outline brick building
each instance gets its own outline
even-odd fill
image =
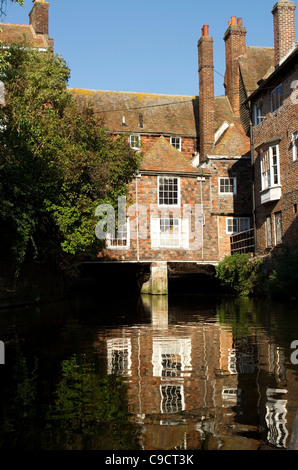
[[[298,94],[297,90],[298,80],[298,46],[295,40],[295,3],[285,0],[277,2],[273,9],[274,29],[274,63],[259,83],[258,89],[248,98],[251,108],[253,127],[253,153],[256,232],[256,251],[260,254],[266,253],[282,243],[291,244],[297,243],[298,237],[297,211],[298,197]]]
[[[230,235],[250,228],[252,223],[250,139],[242,123],[240,109],[233,110],[229,96],[214,97],[213,39],[209,34],[209,28],[206,24],[202,29],[202,35],[198,43],[199,81],[200,96],[181,96],[72,89],[71,91],[80,103],[91,103],[99,117],[103,118],[106,129],[115,135],[126,134],[133,148],[144,153],[138,176],[131,184],[131,192],[135,204],[128,209],[129,220],[128,227],[108,240],[105,257],[113,260],[146,262],[159,261],[186,261],[213,265],[230,253]],[[227,31],[226,47],[228,52],[227,69],[237,60],[233,52],[234,43],[230,39],[239,33],[233,19]],[[227,78],[228,87],[239,90],[239,77],[232,76]],[[136,204],[143,209],[143,216],[136,211]],[[139,231],[136,237],[136,225]],[[241,23],[241,30],[246,31]]]
[[[294,2],[280,1],[273,8],[274,18],[275,48],[251,47],[246,44],[246,29],[241,18],[232,17],[224,36],[226,65],[224,84],[225,96],[214,96],[213,38],[209,33],[209,26],[204,24],[198,44],[199,83],[198,96],[185,96],[78,89],[69,89],[79,103],[91,103],[99,119],[111,135],[125,134],[132,148],[142,153],[142,162],[138,174],[129,187],[133,202],[127,209],[127,221],[121,225],[119,233],[109,233],[105,251],[99,256],[111,260],[140,262],[169,261],[197,262],[201,264],[214,265],[231,253],[231,235],[253,228],[256,220],[258,250],[265,246],[265,221],[269,214],[277,229],[282,225],[280,215],[282,211],[283,241],[295,240],[295,215],[297,210],[294,174],[297,151],[297,114],[291,100],[292,83],[296,76],[297,50],[292,48],[295,41]],[[48,34],[48,4],[42,0],[35,0],[30,14],[29,26],[2,24],[4,42],[8,44],[26,35],[27,39],[38,48],[42,44],[52,49],[53,43]],[[266,153],[265,142],[269,143],[281,134],[281,129],[283,135],[278,145],[279,157],[279,180],[272,190],[261,189],[260,161],[262,152]],[[255,109],[258,121],[267,112],[266,118],[254,123],[253,130],[254,161],[252,163],[251,138],[251,109]],[[282,105],[272,113],[269,109],[269,99],[276,104],[280,98],[282,81]],[[277,203],[271,199],[282,190],[282,199]],[[285,190],[287,180],[293,185],[290,191]],[[263,108],[256,106],[262,97]],[[284,158],[291,159],[289,167]],[[276,240],[282,237],[278,231]],[[285,126],[282,130],[281,118]],[[253,180],[252,166],[255,171]]]

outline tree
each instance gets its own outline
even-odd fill
[[[100,247],[95,235],[95,208],[102,203],[116,204],[118,196],[127,194],[127,185],[137,170],[140,158],[129,146],[125,137],[113,138],[104,130],[103,123],[97,120],[92,108],[88,105],[80,108],[67,89],[67,85],[70,72],[63,58],[50,52],[41,53],[21,44],[15,44],[10,47],[9,65],[0,72],[0,78],[5,86],[5,104],[0,110],[1,131],[0,146],[0,220],[4,227],[5,236],[1,244],[19,267],[25,258],[43,259],[49,254],[65,258],[66,253],[70,256],[93,256]]]
[[[5,11],[7,4],[7,0],[0,0],[0,14],[1,18],[5,15]],[[24,0],[9,0],[11,4],[12,3],[16,3],[23,7],[24,3]]]

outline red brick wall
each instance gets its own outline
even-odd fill
[[[180,212],[182,218],[184,204],[190,205],[194,212],[195,205],[203,203],[205,207],[206,223],[204,230],[208,230],[208,234],[204,241],[204,246],[201,247],[200,239],[195,245],[196,248],[184,249],[159,248],[158,250],[152,250],[151,246],[150,229],[150,213],[154,217],[158,217],[162,213],[157,208],[157,176],[143,175],[137,180],[138,188],[138,204],[145,209],[143,217],[141,212],[139,219],[139,227],[143,227],[147,228],[147,239],[139,231],[139,240],[138,247],[136,240],[131,239],[130,249],[126,249],[108,250],[114,259],[147,261],[158,260],[169,261],[173,260],[182,261],[218,260],[217,241],[217,230],[214,219],[210,218],[209,207],[209,187],[208,180],[202,183],[198,182],[196,176],[194,178],[184,177],[180,178],[181,201]],[[136,181],[134,180],[130,186],[130,191],[135,203],[136,199]],[[133,210],[130,219],[131,230],[135,232],[135,224],[136,222],[135,213]],[[191,216],[191,231],[195,234],[195,218],[193,213]],[[176,208],[169,214],[177,215]],[[151,213],[151,204],[155,209]]]
[[[281,59],[291,50],[295,42],[295,3],[291,1],[280,3],[281,2],[276,3],[272,12],[273,13],[274,31],[275,64],[278,64]]]
[[[230,235],[226,233],[226,217],[249,217],[252,211],[250,194],[251,176],[249,159],[241,159],[239,160],[216,160],[211,163],[212,178],[206,177],[201,181],[197,181],[197,177],[181,177],[181,217],[183,217],[183,204],[190,205],[193,211],[196,204],[203,204],[203,210],[205,218],[205,225],[195,229],[195,218],[193,212],[191,216],[191,226],[192,234],[196,233],[197,239],[196,244],[190,245],[190,249],[176,249],[162,248],[152,250],[150,234],[150,205],[157,205],[157,176],[144,175],[137,179],[138,191],[138,204],[145,208],[144,215],[140,214],[139,219],[139,226],[147,228],[147,239],[139,232],[139,241],[138,246],[135,238],[130,240],[130,249],[112,249],[107,252],[113,259],[135,261],[152,261],[156,260],[171,261],[198,261],[211,262],[218,261],[230,253]],[[223,196],[219,194],[219,185],[218,180],[220,176],[226,177],[237,175],[237,194],[233,196]],[[134,201],[136,201],[136,179],[130,184],[130,191]],[[131,230],[135,232],[135,211],[130,213],[130,220]],[[154,212],[151,216],[158,217],[160,213]],[[171,213],[175,216],[175,211]],[[194,242],[193,237],[190,242]]]
[[[254,151],[255,177],[256,222],[257,234],[257,251],[262,254],[266,249],[266,229],[265,222],[266,216],[270,216],[274,217],[276,213],[282,211],[283,239],[283,243],[297,243],[298,239],[297,215],[294,211],[294,204],[298,203],[298,162],[293,162],[293,154],[291,142],[293,132],[298,131],[298,94],[293,92],[293,81],[298,79],[297,64],[296,69],[291,65],[287,71],[283,71],[282,77],[272,82],[272,88],[282,83],[283,90],[282,95],[283,105],[275,112],[271,114],[270,101],[270,89],[266,91],[262,94],[263,106],[263,115],[266,116],[263,122],[253,128],[254,149],[270,139],[280,136],[279,150],[280,166],[280,179],[282,195],[279,201],[266,204],[261,204],[261,199],[260,195],[261,187],[261,179],[260,156],[257,150]],[[273,229],[273,245],[275,245],[275,234]]]

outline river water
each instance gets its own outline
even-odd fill
[[[5,364],[0,365],[0,450],[169,450],[285,450],[290,448],[298,402],[298,373],[292,341],[298,340],[298,308],[295,303],[280,303],[266,300],[236,299],[215,299],[211,296],[142,296],[130,300],[115,296],[114,300],[104,301],[102,296],[92,298],[77,296],[66,302],[31,307],[0,310],[0,338],[5,346]]]

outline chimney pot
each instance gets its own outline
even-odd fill
[[[237,20],[236,16],[233,16],[231,19],[231,23],[232,25],[236,25],[237,24]]]
[[[202,29],[202,36],[209,36],[209,25],[204,25]]]

